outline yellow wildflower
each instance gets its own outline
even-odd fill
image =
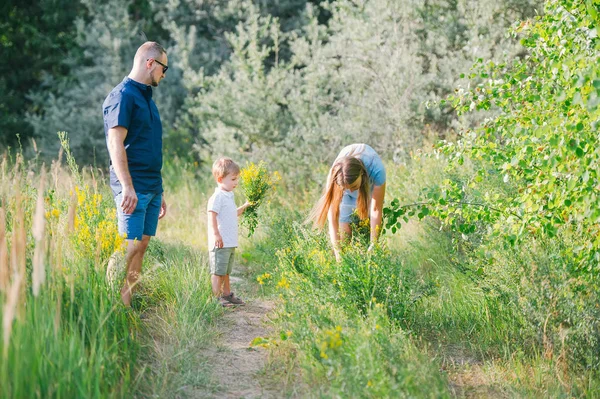
[[[253,234],[258,222],[258,218],[257,209],[273,186],[273,182],[272,178],[268,173],[264,162],[262,161],[257,164],[251,163],[240,171],[241,187],[244,194],[251,206],[247,208],[243,215],[241,223],[247,226],[249,231],[249,237]]]
[[[290,284],[288,280],[284,277],[281,277],[281,278],[277,285],[277,288],[285,289],[289,289],[290,288]]]
[[[257,277],[257,280],[260,285],[262,285],[268,280],[272,277],[270,273],[265,273],[262,275]]]

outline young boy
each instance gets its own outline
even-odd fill
[[[240,207],[236,208],[233,190],[238,186],[240,170],[239,166],[230,158],[222,157],[215,161],[212,168],[212,172],[218,186],[208,202],[207,208],[208,218],[208,243],[210,263],[212,289],[214,294],[222,305],[227,307],[233,304],[244,305],[245,303],[231,292],[229,276],[232,270],[235,250],[238,244],[238,218],[250,204],[247,202]]]

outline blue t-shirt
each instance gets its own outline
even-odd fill
[[[366,171],[370,181],[371,191],[374,186],[382,186],[386,181],[386,173],[384,165],[381,159],[375,150],[367,144],[352,144],[343,148],[336,159],[337,159],[347,156],[352,156],[361,160],[365,166]]]
[[[152,98],[152,90],[151,86],[137,82],[126,76],[122,82],[113,89],[104,101],[103,106],[104,127],[106,139],[108,145],[108,130],[117,126],[125,127],[129,131],[124,141],[129,171],[136,192],[143,193],[163,193],[161,172],[162,166],[162,126],[158,110]],[[110,183],[114,195],[118,194],[123,190],[111,162],[110,169]]]

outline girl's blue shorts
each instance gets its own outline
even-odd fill
[[[352,191],[346,189],[343,194],[341,204],[340,202],[339,223],[349,223],[352,221],[351,216],[356,208],[358,195],[359,191],[358,190]]]

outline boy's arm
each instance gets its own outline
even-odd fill
[[[247,208],[251,205],[250,202],[246,201],[247,202],[243,205],[237,208],[237,215],[238,217],[242,215]]]
[[[217,213],[213,211],[209,211],[208,214],[209,225],[210,225],[214,238],[215,247],[218,248],[222,248],[223,246],[223,240],[218,229],[217,214]]]

